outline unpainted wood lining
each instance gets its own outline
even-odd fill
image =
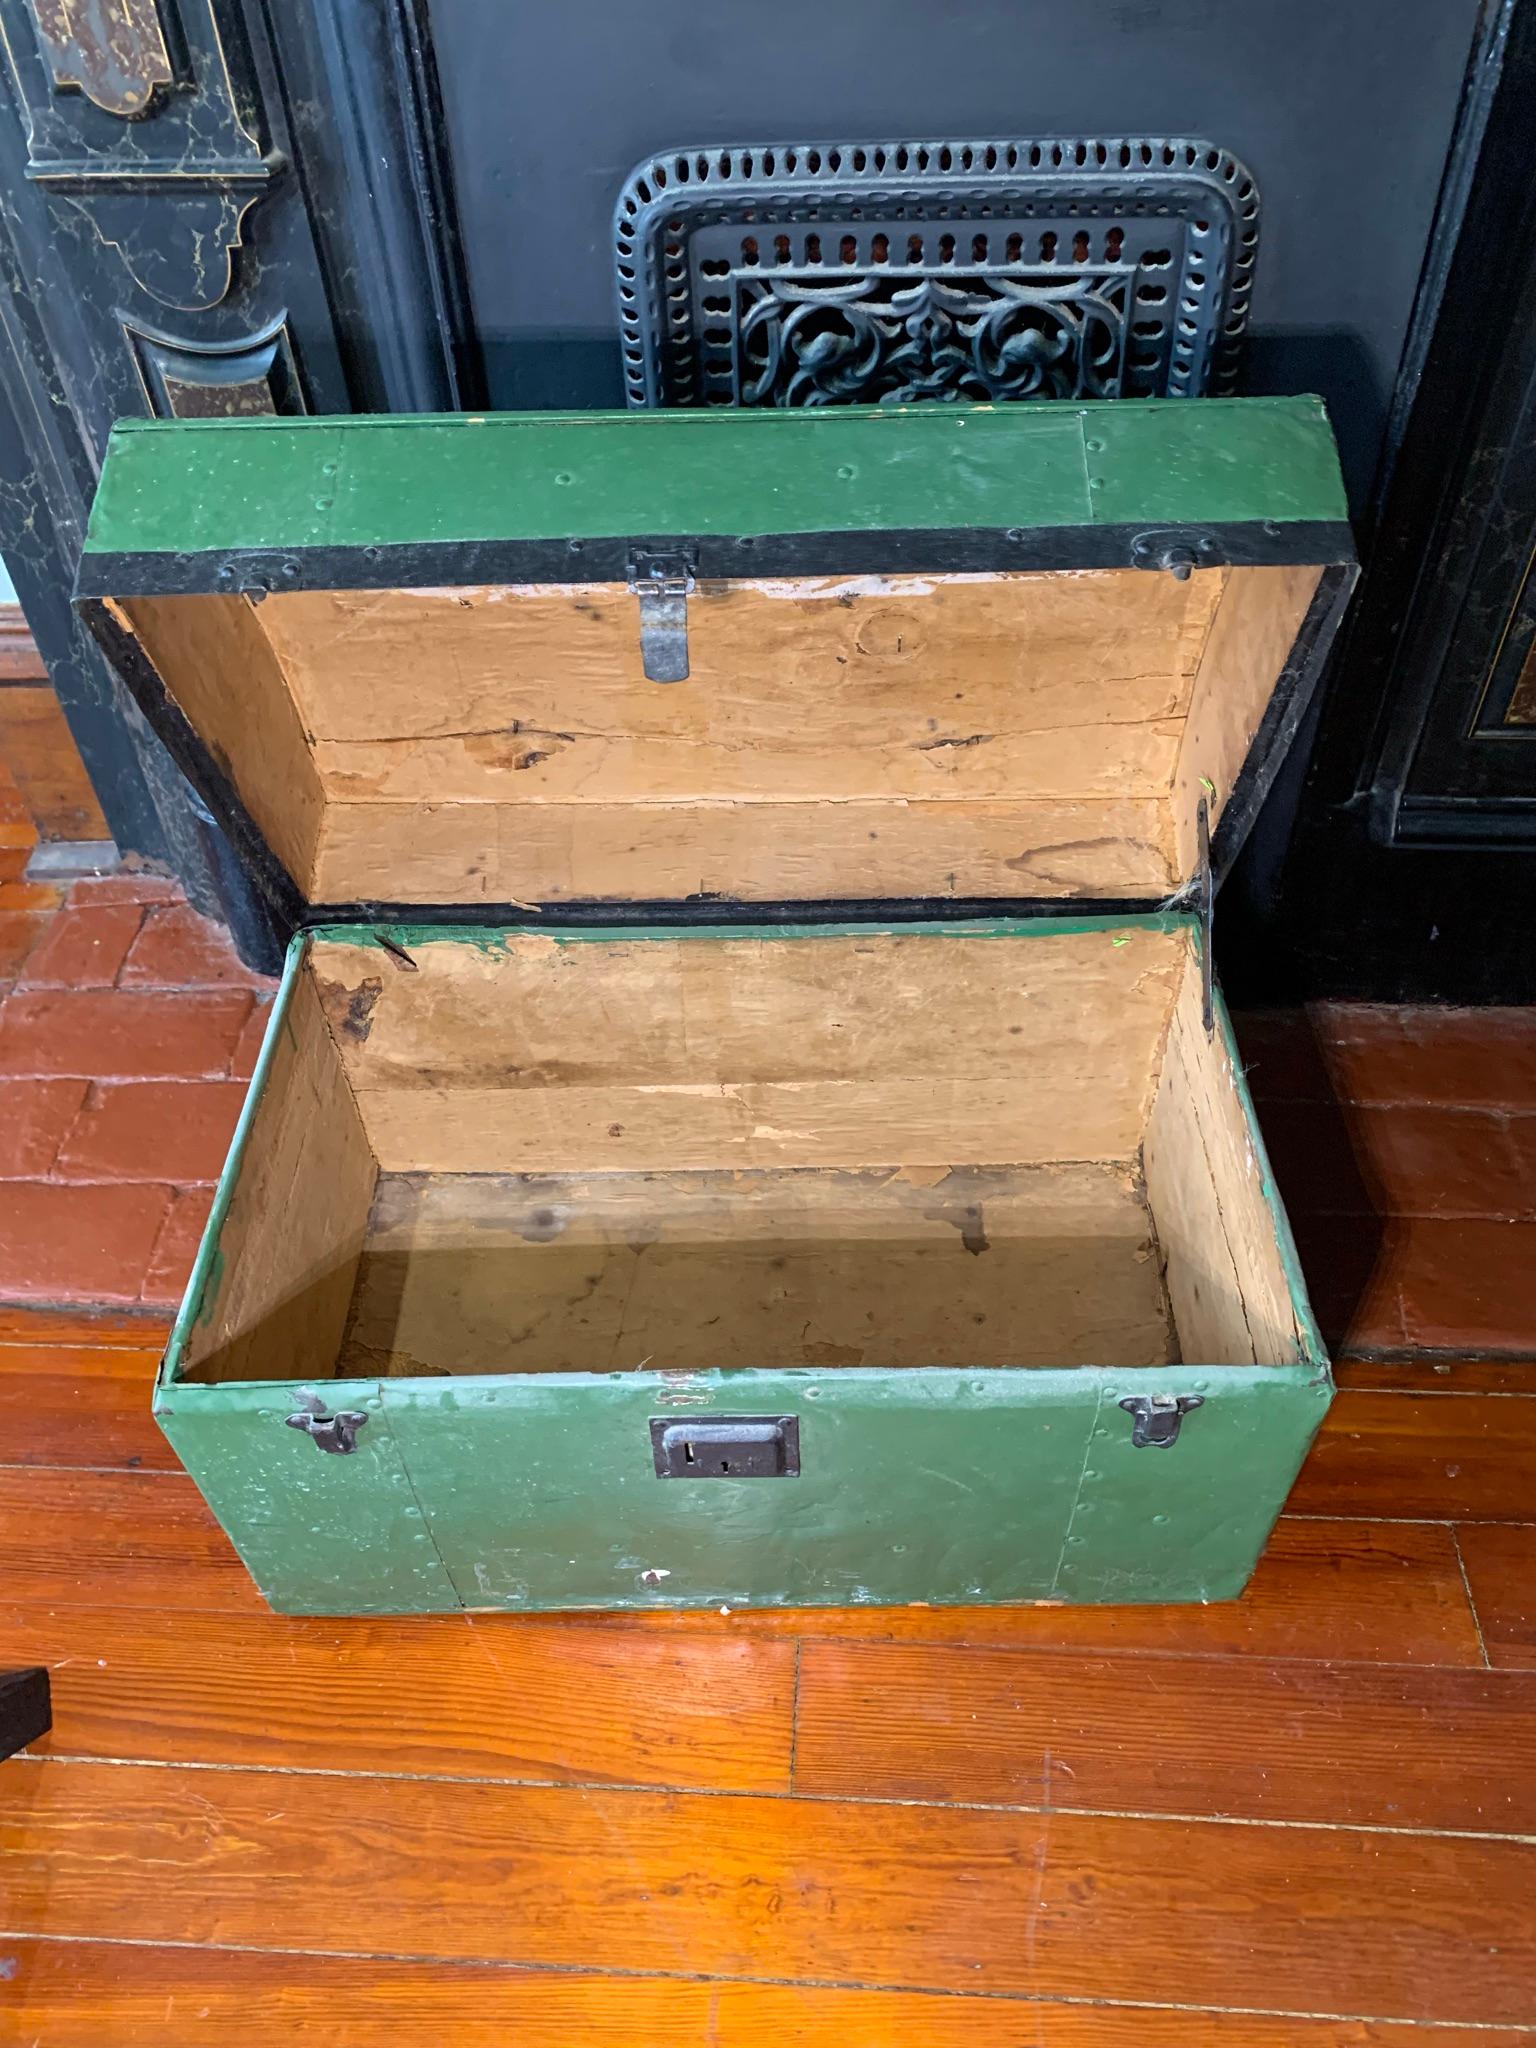
[[[333,802],[326,805],[316,895],[328,902],[474,903],[672,900],[713,893],[750,903],[899,898],[1161,898],[1178,885],[1166,799],[1126,798],[1089,801],[899,802],[648,805],[587,802],[476,805]]]
[[[385,1172],[581,1172],[733,1168],[997,1165],[1132,1158],[1143,1135],[1164,1031],[1188,942],[1186,933],[1131,927],[1013,938],[877,932],[775,939],[671,938],[596,941],[514,933],[480,944],[449,939],[412,942],[413,973],[375,946],[317,941],[309,962],[375,1154]]]
[[[1267,1186],[1238,1090],[1236,1074],[1222,1036],[1207,1037],[1202,1024],[1199,962],[1189,960],[1169,1023],[1168,1040],[1143,1152],[1148,1197],[1165,1258],[1167,1287],[1186,1362],[1294,1364],[1304,1353],[1272,1204],[1279,1199]]]
[[[1318,587],[1322,571],[1312,566],[1246,568],[1229,576],[1212,613],[1197,664],[1173,782],[1171,817],[1179,873],[1192,874],[1198,858],[1198,804],[1206,796],[1212,832],[1224,811]]]
[[[315,888],[327,900],[661,899],[708,891],[750,900],[857,895],[1158,895],[1179,882],[1168,802],[1197,660],[1228,570],[1200,571],[1186,582],[1129,570],[1020,575],[703,584],[690,601],[690,679],[662,688],[642,675],[636,600],[622,584],[274,594],[259,615],[310,734],[327,804]]]
[[[312,982],[299,978],[244,1152],[239,1181],[219,1239],[210,1303],[193,1331],[182,1376],[198,1381],[303,1380],[332,1376],[354,1286],[377,1174],[375,1164]]]
[[[1176,1354],[1145,1195],[1131,1166],[1083,1163],[1037,1167],[675,1174],[414,1176],[380,1179],[340,1371],[345,1376],[736,1367],[880,1368],[1166,1364]]]
[[[322,789],[310,741],[253,604],[245,595],[208,593],[194,596],[137,598],[110,606],[123,625],[136,637],[170,693],[244,803],[275,854],[302,891],[313,894],[322,819],[328,800]]]

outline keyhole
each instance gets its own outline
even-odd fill
[[[685,1461],[691,1465],[696,1462],[694,1447],[690,1441],[685,1444]]]

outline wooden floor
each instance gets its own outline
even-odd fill
[[[1536,1362],[1536,1255],[1536,1014],[1346,1009],[1239,1022],[1250,1078],[1325,1326],[1346,1362],[1339,1401],[1247,1597],[1210,1609],[871,1610],[610,1620],[289,1621],[270,1616],[147,1414],[164,1313],[180,1291],[269,996],[166,884],[128,876],[51,892],[5,877],[1,829],[0,1072],[0,1295],[35,1304],[0,1311],[0,1663],[52,1667],[56,1728],[34,1752],[0,1764],[0,2045],[19,2048],[492,2048],[1536,2048]]]
[[[0,2039],[47,2048],[189,2048],[235,2027],[260,2044],[475,2048],[491,2043],[952,2048],[1501,2048],[1536,2037],[1536,1365],[1356,1363],[1248,1597],[1209,1609],[870,1611],[536,1622],[507,1616],[389,1622],[294,1621],[270,1616],[146,1414],[156,1333],[140,1322],[10,1310],[0,1325],[0,1639],[5,1661],[53,1667],[53,1735],[0,1769]]]

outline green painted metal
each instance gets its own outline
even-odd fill
[[[407,951],[431,943],[464,944],[481,951],[493,951],[515,936],[536,935],[563,944],[663,941],[767,941],[893,935],[935,935],[947,937],[998,938],[1056,937],[1097,932],[1111,935],[1130,930],[1170,931],[1198,925],[1193,913],[1168,908],[1134,913],[1023,918],[948,919],[772,924],[616,926],[564,928],[541,925],[537,918],[513,925],[461,926],[430,922],[316,925],[307,934],[320,942],[381,946],[388,942]]]
[[[1141,1372],[1094,1369],[757,1371],[484,1377],[384,1382],[386,1408],[443,1561],[465,1605],[523,1610],[1060,1601],[1194,1601],[1232,1596],[1247,1579],[1327,1402],[1310,1370],[1180,1367]],[[709,1413],[799,1416],[802,1475],[768,1479],[658,1479],[652,1462],[649,1419]],[[1123,1392],[1180,1393],[1211,1390],[1170,1449],[1131,1448],[1133,1419],[1115,1406]]]
[[[161,1384],[154,1409],[161,1426],[268,1602],[279,1611],[324,1614],[375,1614],[446,1611],[461,1605],[406,1472],[377,1381],[326,1381],[320,1384],[326,1401],[368,1414],[353,1455],[321,1452],[305,1433],[286,1427],[284,1417],[294,1409],[297,1383]]]
[[[1159,525],[1345,520],[1346,505],[1331,432],[1320,399],[1306,398],[737,411],[125,422],[114,429],[86,540],[86,553],[170,553],[666,534],[727,535]]]
[[[1227,1600],[1242,1592],[1329,1405],[1333,1389],[1327,1367],[1186,1366],[1103,1375],[1072,1516],[1054,1586],[1054,1595],[1075,1605]],[[1202,1394],[1206,1405],[1185,1417],[1176,1443],[1165,1449],[1133,1446],[1131,1417],[1118,1407],[1119,1398],[1145,1392]]]

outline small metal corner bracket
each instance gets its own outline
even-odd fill
[[[1197,1395],[1154,1395],[1149,1397],[1126,1397],[1119,1401],[1120,1408],[1135,1418],[1132,1442],[1134,1448],[1168,1448],[1178,1441],[1183,1416],[1204,1405],[1204,1397]]]
[[[686,681],[690,673],[687,604],[696,582],[696,556],[690,548],[656,549],[634,548],[628,561],[628,589],[639,600],[642,661],[645,678],[660,684]]]
[[[306,1433],[320,1451],[336,1455],[348,1455],[356,1453],[358,1432],[369,1422],[368,1414],[358,1411],[338,1411],[333,1414],[326,1413],[326,1404],[318,1393],[310,1389],[299,1389],[295,1396],[301,1411],[284,1417],[286,1426]]]

